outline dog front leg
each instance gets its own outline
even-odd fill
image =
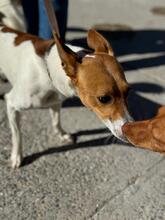
[[[52,121],[52,125],[54,130],[55,135],[56,135],[63,141],[68,143],[72,142],[72,138],[70,134],[68,134],[62,129],[60,121],[60,112],[61,104],[57,104],[53,106],[50,109],[50,113]]]
[[[7,111],[9,123],[11,129],[12,139],[12,144],[11,159],[11,166],[12,168],[16,168],[20,166],[21,165],[22,155],[22,147],[20,131],[19,125],[20,117],[19,112],[14,109],[14,107],[10,106],[10,105],[7,100]]]

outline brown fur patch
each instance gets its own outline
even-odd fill
[[[19,46],[22,43],[26,41],[31,41],[37,54],[40,56],[44,56],[45,54],[54,43],[54,40],[44,40],[34,35],[24,33],[13,29],[5,26],[2,28],[2,32],[7,33],[13,33],[17,35],[15,38],[15,46]]]

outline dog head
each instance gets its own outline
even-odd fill
[[[125,140],[122,132],[121,127],[124,123],[131,120],[127,107],[127,98],[129,87],[124,75],[124,73],[120,65],[116,59],[113,52],[112,48],[108,42],[104,37],[94,30],[89,30],[87,40],[90,48],[94,49],[94,53],[89,54],[82,58],[81,58],[75,53],[60,41],[60,39],[55,34],[55,40],[60,58],[62,63],[63,68],[67,75],[71,80],[76,89],[77,93],[81,100],[84,105],[96,113],[97,115],[105,124],[111,131],[114,135],[120,139]]]

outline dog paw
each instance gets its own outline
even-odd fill
[[[17,155],[18,156],[11,157],[10,162],[11,167],[14,169],[19,168],[21,166],[22,158],[21,156]]]
[[[60,140],[60,142],[64,143],[69,144],[73,143],[73,139],[72,135],[68,134],[64,133],[66,134],[61,134],[58,136]]]

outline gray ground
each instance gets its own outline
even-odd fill
[[[109,134],[99,120],[76,100],[66,102],[61,115],[63,127],[69,132],[74,134],[77,139],[77,145],[62,145],[53,134],[48,110],[35,110],[24,112],[22,119],[22,126],[24,146],[24,166],[14,171],[5,166],[0,166],[0,220],[22,220],[26,219],[33,220],[81,220],[85,219],[94,220],[165,220],[165,160],[163,155],[125,145],[113,138],[107,138]],[[71,0],[69,11],[69,31],[66,39],[75,44],[85,45],[86,31],[92,27],[97,27],[111,41],[116,53],[124,68],[127,78],[134,90],[130,96],[130,105],[135,118],[140,119],[151,117],[159,106],[165,103],[165,32],[164,28],[165,14],[165,0],[112,0],[108,1],[94,0]],[[11,136],[6,116],[5,103],[0,100],[0,160],[8,159],[11,146]]]

